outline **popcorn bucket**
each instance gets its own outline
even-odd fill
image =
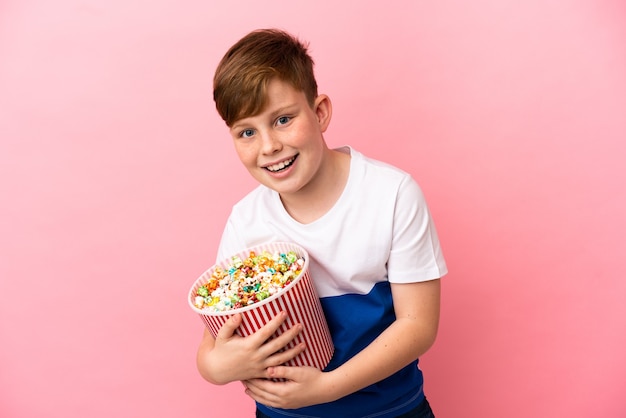
[[[273,336],[280,335],[299,322],[304,328],[285,348],[291,348],[302,342],[306,343],[306,349],[297,356],[284,364],[290,366],[311,366],[322,370],[327,366],[334,352],[334,348],[318,295],[312,283],[309,271],[309,257],[307,251],[295,244],[284,242],[273,242],[246,249],[216,264],[207,270],[195,281],[188,294],[188,303],[193,310],[199,314],[206,327],[214,337],[225,322],[234,314],[241,313],[243,321],[235,332],[243,337],[249,336],[282,311],[288,312],[287,318]],[[207,308],[199,309],[194,303],[198,288],[207,283],[217,266],[227,271],[235,255],[245,260],[252,251],[259,255],[265,251],[271,254],[295,252],[297,256],[304,259],[304,264],[299,275],[288,284],[273,295],[247,306],[223,311],[215,311]]]

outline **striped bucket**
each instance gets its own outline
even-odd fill
[[[247,258],[252,251],[258,254],[266,251],[272,254],[277,252],[284,253],[292,251],[305,260],[301,273],[289,284],[277,293],[263,300],[245,307],[219,312],[215,312],[204,309],[198,309],[193,303],[198,288],[209,281],[214,269],[218,266],[226,270],[232,262],[232,256],[218,263],[206,271],[195,281],[188,294],[188,302],[191,308],[199,315],[211,334],[215,337],[220,328],[233,314],[241,313],[243,321],[236,332],[243,337],[251,335],[283,310],[288,313],[287,319],[276,332],[276,337],[298,323],[302,324],[303,330],[285,348],[291,348],[302,342],[306,343],[306,350],[285,364],[289,366],[311,366],[322,370],[327,366],[334,352],[334,348],[320,302],[309,273],[309,257],[307,251],[295,244],[284,242],[274,242],[243,250],[236,255],[243,259]]]

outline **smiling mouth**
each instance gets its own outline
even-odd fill
[[[287,168],[293,164],[297,157],[297,155],[287,160],[265,167],[265,169],[269,171],[274,173],[279,172]]]

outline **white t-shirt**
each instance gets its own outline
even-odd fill
[[[225,228],[218,254],[218,261],[247,248],[270,241],[288,241],[297,243],[306,249],[311,257],[311,273],[320,297],[334,296],[346,293],[368,293],[375,282],[386,280],[392,283],[404,283],[430,280],[443,276],[447,271],[436,231],[421,190],[415,181],[406,173],[390,165],[365,157],[355,150],[344,147],[351,155],[350,172],[345,189],[336,203],[326,214],[312,223],[302,224],[292,218],[284,208],[277,192],[260,185],[234,206]]]

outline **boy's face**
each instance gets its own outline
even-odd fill
[[[307,191],[307,186],[311,186],[319,176],[320,169],[323,165],[327,149],[322,135],[330,122],[331,110],[330,100],[324,95],[318,96],[311,108],[304,93],[296,90],[289,84],[275,78],[269,83],[267,91],[267,104],[263,111],[259,114],[236,121],[230,129],[236,151],[242,163],[256,180],[283,195],[295,195]]]

